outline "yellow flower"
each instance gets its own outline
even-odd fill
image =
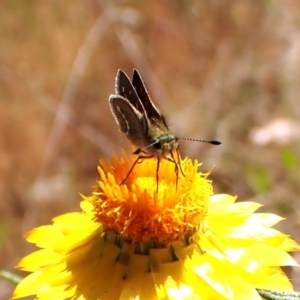
[[[54,218],[53,225],[42,226],[29,232],[26,237],[27,241],[35,244],[41,249],[20,260],[18,268],[31,272],[17,287],[13,295],[13,299],[33,295],[38,299],[84,299],[88,300],[109,299],[140,299],[261,299],[256,289],[273,289],[285,291],[292,290],[292,286],[280,266],[297,264],[287,252],[299,250],[299,246],[285,234],[270,228],[282,219],[278,216],[265,213],[254,213],[261,205],[251,202],[235,203],[236,198],[229,195],[213,195],[211,183],[205,174],[198,172],[198,162],[185,159],[181,163],[185,177],[180,173],[177,188],[174,164],[166,160],[161,161],[159,173],[158,192],[156,192],[156,159],[149,159],[137,164],[124,185],[118,185],[125,177],[135,157],[128,158],[123,152],[121,160],[114,156],[111,164],[101,160],[99,170],[101,178],[91,197],[84,197],[81,203],[82,213],[70,213]]]

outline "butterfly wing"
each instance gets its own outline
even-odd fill
[[[126,134],[129,140],[134,144],[139,147],[144,146],[142,141],[144,141],[143,120],[143,116],[129,101],[129,100],[119,95],[111,95],[109,98],[109,104],[113,115],[122,132]]]
[[[134,69],[133,73],[132,84],[141,102],[145,109],[147,117],[148,117],[151,122],[159,126],[160,127],[164,126],[167,130],[168,128],[164,116],[160,113],[151,100],[144,84],[142,79],[140,75],[136,69]]]
[[[125,73],[125,72],[119,69],[116,77],[115,90],[116,94],[121,96],[126,99],[130,102],[132,106],[134,106],[137,111],[143,116],[142,121],[144,132],[148,132],[148,126],[146,113],[145,109],[136,92],[130,80],[126,74]]]

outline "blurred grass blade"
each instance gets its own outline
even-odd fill
[[[275,300],[293,300],[300,299],[300,292],[289,292],[275,291],[269,290],[257,289],[258,293],[264,298],[262,299]]]
[[[8,271],[2,270],[0,270],[0,277],[1,277],[9,281],[15,285],[17,285],[23,278],[21,276],[17,275],[14,273]]]

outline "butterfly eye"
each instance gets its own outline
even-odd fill
[[[162,148],[161,145],[161,144],[160,140],[158,140],[153,143],[153,147],[158,150]]]

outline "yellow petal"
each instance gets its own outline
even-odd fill
[[[254,226],[258,226],[256,225],[259,224],[262,226],[266,227],[270,227],[274,225],[283,220],[285,219],[277,215],[270,213],[257,213],[250,216],[247,221],[250,225],[250,223],[254,225]]]
[[[37,292],[40,288],[40,283],[38,279],[42,271],[38,272],[36,272],[31,274],[26,277],[19,283],[14,291],[13,296],[12,294],[12,299],[16,299],[32,295],[36,294]]]
[[[202,256],[202,264],[194,267],[195,272],[213,288],[220,294],[227,299],[247,299],[252,300],[257,299],[261,299],[256,290],[250,285],[245,281],[242,280],[229,264],[222,261],[218,260],[207,254]]]
[[[292,291],[293,289],[292,285],[288,278],[287,277],[281,270],[277,269],[277,270],[272,273],[274,274],[269,274],[268,279],[268,280],[262,283],[256,285],[256,288],[259,289],[275,290],[284,291]]]
[[[279,246],[279,247],[281,250],[290,252],[293,251],[299,251],[300,249],[300,245],[295,241],[289,238],[286,238]]]
[[[262,265],[263,266],[298,266],[297,262],[287,253],[277,248],[262,244],[253,244],[251,247],[247,248],[247,250],[246,255],[250,258],[256,261]]]
[[[51,250],[47,249],[41,249],[30,254],[25,257],[18,263],[17,267],[22,270],[25,270],[31,272],[38,270],[45,266],[57,263],[62,257],[60,254],[56,253]]]
[[[83,231],[88,230],[91,228],[95,227],[95,225],[100,226],[94,222],[84,214],[80,213],[66,213],[68,214],[61,215],[54,218],[53,221],[54,225],[58,226],[63,229],[64,234],[68,234],[69,230],[70,232],[77,231]]]
[[[52,225],[44,225],[46,226],[41,226],[32,230],[25,236],[27,241],[35,244],[39,247],[41,248],[45,248],[49,247],[54,243],[58,241],[65,236],[63,234],[61,230],[61,229]]]

